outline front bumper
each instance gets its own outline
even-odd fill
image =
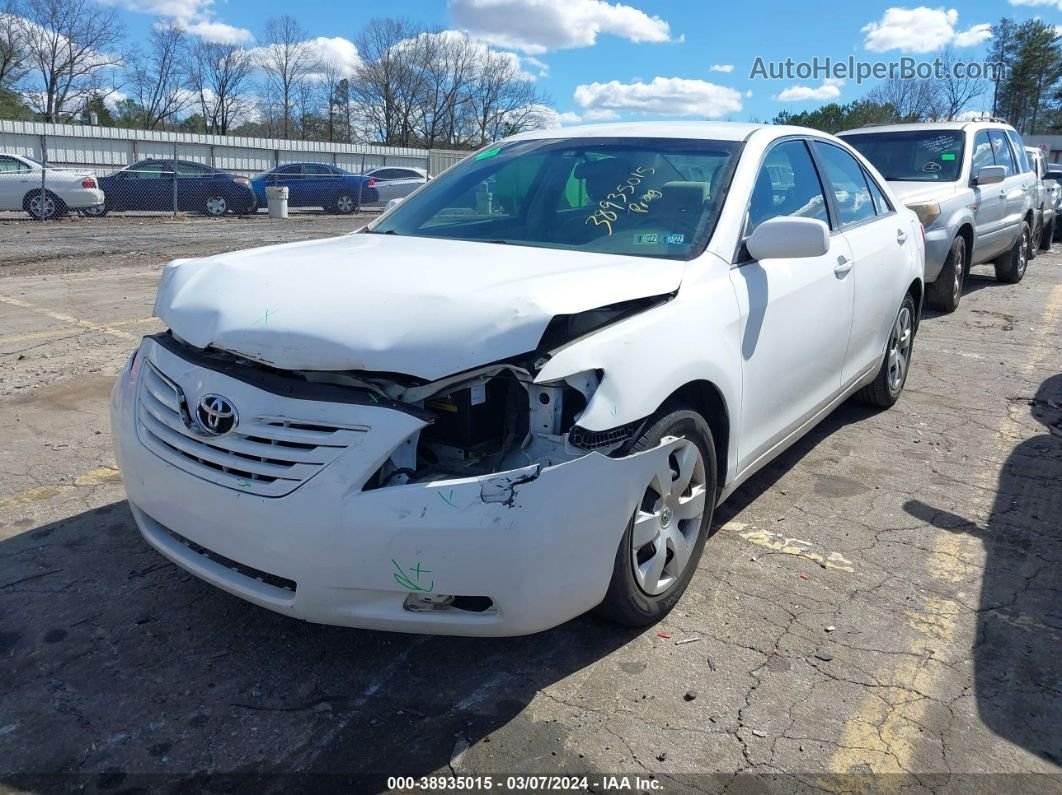
[[[112,395],[112,424],[116,454],[136,522],[147,541],[176,564],[220,588],[263,607],[309,621],[383,630],[460,635],[518,635],[544,630],[583,613],[600,602],[606,593],[620,539],[655,470],[665,468],[672,444],[618,460],[594,453],[554,466],[531,465],[520,470],[483,476],[366,490],[361,487],[398,445],[424,425],[421,419],[392,408],[280,398],[234,378],[190,363],[148,338],[142,345],[134,375],[123,373]],[[145,360],[179,385],[192,407],[205,394],[222,394],[239,407],[240,417],[281,416],[362,428],[360,440],[283,497],[260,496],[199,477],[164,459],[145,444],[137,416]],[[403,607],[409,594],[487,597],[494,605],[484,613],[453,609],[413,612]]]

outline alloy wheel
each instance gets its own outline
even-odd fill
[[[888,382],[890,391],[895,395],[903,386],[909,364],[913,338],[912,314],[907,306],[903,306],[900,311],[895,322],[890,336],[888,358]]]
[[[220,196],[211,196],[206,201],[205,205],[207,213],[212,216],[220,216],[225,214],[227,210],[227,203],[224,197]]]
[[[345,194],[340,196],[336,200],[336,208],[341,214],[346,214],[352,213],[355,209],[355,205],[353,197]]]
[[[50,195],[38,193],[31,198],[29,204],[29,209],[34,218],[39,219],[49,219],[53,217],[56,211],[56,202]]]
[[[688,439],[683,441],[668,457],[667,466],[656,473],[647,487],[634,518],[630,552],[636,582],[643,592],[650,595],[659,595],[671,588],[681,577],[689,561],[696,543],[706,508],[707,488],[703,456],[697,445]],[[673,436],[662,440],[666,444],[676,441]]]
[[[955,273],[954,275],[953,294],[954,302],[957,304],[961,298],[964,276],[965,265],[963,259],[963,254],[957,251],[954,266]]]
[[[1027,267],[1028,261],[1030,242],[1030,236],[1027,227],[1023,232],[1020,248],[1018,254],[1018,272],[1019,278],[1023,275]]]

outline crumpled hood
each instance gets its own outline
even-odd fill
[[[959,189],[959,183],[952,182],[946,183],[934,183],[903,181],[889,181],[888,185],[896,196],[906,205],[927,201],[943,201],[956,195]]]
[[[679,288],[686,263],[681,261],[586,253],[508,245],[372,234],[350,234],[342,237],[250,249],[201,259],[172,261],[164,270],[154,312],[181,339],[199,348],[213,346],[281,369],[395,372],[431,380],[534,350],[554,315],[571,314],[624,301],[669,293]]]

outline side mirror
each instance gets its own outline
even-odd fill
[[[821,220],[789,216],[779,216],[761,223],[747,240],[746,245],[750,255],[757,260],[784,258],[788,259],[809,258],[823,256],[830,250],[830,233],[827,224]]]
[[[385,211],[389,211],[400,204],[404,199],[404,197],[400,197],[398,198],[394,198],[390,200],[386,203]]]
[[[995,184],[1003,181],[1006,175],[1006,171],[1004,166],[993,165],[991,166],[985,166],[980,169],[975,178],[975,184],[981,186]]]

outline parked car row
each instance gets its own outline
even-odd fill
[[[1055,217],[1059,187],[1045,167],[1039,151],[1025,148],[1017,132],[1009,125],[995,120],[874,126],[839,133],[839,137],[857,149],[877,167],[898,197],[919,215],[926,237],[926,301],[929,306],[943,312],[953,312],[960,302],[964,283],[971,266],[992,261],[998,281],[1019,283],[1036,251],[1049,248],[1056,230]]]
[[[338,167],[319,163],[296,163],[283,165],[251,179],[191,161],[167,159],[145,159],[105,176],[97,176],[89,171],[54,167],[21,155],[0,154],[0,210],[24,210],[37,219],[49,219],[75,210],[88,217],[99,217],[113,211],[168,211],[195,212],[213,216],[252,213],[267,204],[266,186],[287,186],[290,207],[320,207],[326,211],[347,214],[357,211],[362,205],[382,203],[407,196],[430,179],[424,170],[410,167],[380,167],[355,175]]]

